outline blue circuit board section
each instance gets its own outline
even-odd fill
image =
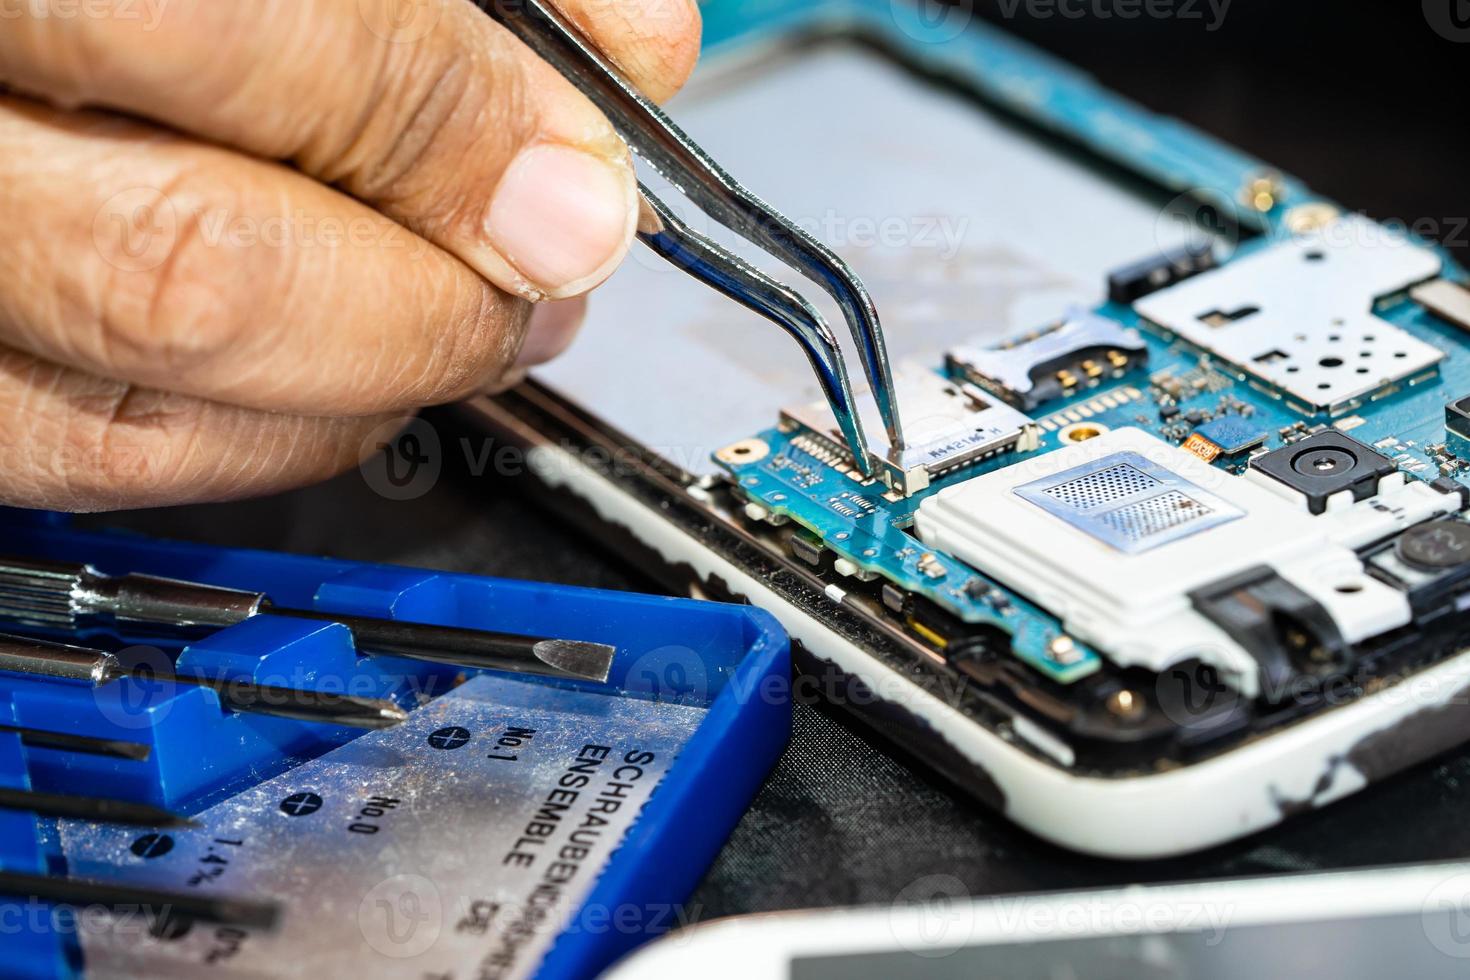
[[[1095,671],[1101,663],[1096,652],[1068,639],[1058,619],[943,552],[928,548],[907,531],[920,502],[931,492],[987,468],[978,466],[934,485],[929,491],[896,501],[885,498],[883,485],[873,481],[863,483],[844,475],[794,443],[791,436],[774,428],[759,435],[771,448],[769,456],[755,463],[728,467],[747,497],[772,513],[786,517],[812,532],[823,544],[864,572],[876,573],[908,591],[925,596],[967,623],[993,625],[1010,634],[1014,654],[1060,682],[1075,681]]]
[[[1041,407],[1032,414],[1042,429],[1041,443],[1034,451],[1004,453],[938,479],[928,490],[897,500],[877,481],[861,482],[815,455],[800,433],[773,428],[758,435],[771,449],[766,457],[745,465],[724,464],[749,500],[808,529],[821,543],[861,571],[876,574],[943,607],[966,623],[996,625],[1011,635],[1014,655],[1060,683],[1074,682],[1099,668],[1099,653],[1067,638],[1059,619],[953,557],[925,546],[909,531],[921,501],[945,487],[1063,446],[1069,426],[1138,427],[1178,446],[1198,429],[1205,435],[1234,432],[1250,451],[1222,452],[1213,464],[1236,473],[1245,471],[1250,453],[1277,448],[1331,425],[1392,458],[1410,478],[1430,480],[1445,476],[1466,482],[1470,461],[1457,458],[1444,430],[1444,404],[1470,394],[1470,347],[1464,334],[1403,294],[1382,300],[1375,314],[1446,352],[1435,376],[1388,393],[1354,411],[1332,417],[1302,413],[1187,343],[1158,332],[1126,305],[1105,302],[1096,312],[1142,332],[1148,345],[1148,364],[1113,382]],[[1240,255],[1271,245],[1265,238],[1244,245]],[[1446,262],[1447,274],[1462,276]],[[1244,438],[1251,431],[1265,438]]]
[[[703,6],[707,52],[799,37],[844,34],[874,38],[930,72],[963,83],[984,101],[1144,178],[1158,188],[1209,206],[1232,226],[1224,242],[1237,260],[1288,235],[1285,218],[1292,207],[1308,202],[1340,210],[1311,192],[1300,180],[1173,119],[1160,116],[1104,89],[1083,72],[948,6],[866,0],[709,0]],[[1435,377],[1378,398],[1358,411],[1336,417],[1302,414],[1181,341],[1151,331],[1128,304],[1103,303],[1098,314],[1145,332],[1149,362],[1118,381],[1033,410],[1043,433],[1036,454],[1059,448],[1068,425],[1136,426],[1179,445],[1200,427],[1229,443],[1213,464],[1238,473],[1245,469],[1249,452],[1277,448],[1332,424],[1394,460],[1411,478],[1464,477],[1470,467],[1450,454],[1458,448],[1470,456],[1470,443],[1445,442],[1444,405],[1470,395],[1470,338],[1402,294],[1381,301],[1376,314],[1447,352]],[[1014,654],[1057,682],[1072,682],[1094,672],[1102,662],[1097,652],[1066,641],[1058,619],[950,556],[927,549],[908,531],[921,500],[949,485],[1018,461],[1023,454],[1005,453],[937,479],[929,489],[907,499],[886,499],[881,483],[860,484],[804,450],[797,435],[772,428],[758,435],[771,447],[767,456],[749,464],[726,465],[746,496],[769,512],[790,518],[855,567],[932,600],[967,623],[997,625],[1012,635]],[[1462,282],[1465,274],[1446,257],[1444,276]],[[1205,210],[1196,212],[1210,231],[1221,231]],[[1146,256],[1116,256],[1118,268]]]

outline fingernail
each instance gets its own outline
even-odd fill
[[[570,299],[539,304],[533,310],[525,341],[516,362],[517,367],[531,367],[546,363],[563,353],[575,337],[585,317],[587,310],[587,297],[579,296]]]
[[[553,299],[581,293],[608,276],[626,251],[635,229],[637,212],[631,172],[571,147],[557,144],[539,144],[521,151],[503,174],[494,193],[484,228],[494,249],[528,281],[529,291]]]

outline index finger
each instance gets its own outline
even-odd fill
[[[631,243],[637,212],[633,173],[626,148],[592,103],[468,0],[288,0],[253,4],[230,0],[174,0],[156,9],[154,21],[121,16],[141,5],[97,1],[115,17],[39,17],[33,4],[0,31],[0,83],[68,106],[87,105],[123,110],[264,157],[288,160],[310,175],[341,188],[455,255],[500,287],[531,299],[576,296],[609,275]],[[563,9],[638,82],[662,96],[682,82],[697,54],[699,21],[691,0],[567,0]]]

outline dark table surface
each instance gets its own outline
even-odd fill
[[[1043,843],[955,793],[819,706],[800,705],[790,747],[692,900],[700,917],[807,906],[888,902],[917,878],[951,874],[975,895],[1463,858],[1470,852],[1470,751],[1453,753],[1341,802],[1245,841],[1190,858],[1148,863],[1121,863],[1079,857]],[[1416,223],[1469,260],[1464,68],[1470,67],[1470,44],[1446,40],[1430,29],[1418,2],[1319,4],[1236,0],[1219,31],[1184,22],[1011,18],[1001,23],[1094,72],[1107,84],[1156,110],[1177,115],[1307,179],[1318,190],[1378,218]],[[618,589],[656,589],[596,544],[564,528],[511,481],[447,477],[417,501],[389,502],[373,494],[356,473],[324,485],[265,500],[90,518],[174,537]]]

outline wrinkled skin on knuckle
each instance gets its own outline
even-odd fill
[[[211,368],[242,353],[243,340],[254,332],[276,326],[259,314],[273,296],[290,287],[294,254],[289,218],[250,208],[251,198],[274,200],[268,189],[250,187],[247,178],[219,181],[206,168],[183,167],[161,180],[152,206],[162,238],[156,259],[143,268],[119,267],[104,260],[96,268],[105,285],[94,294],[97,305],[93,327],[104,366],[160,384]],[[273,232],[281,236],[280,242],[268,240]]]
[[[0,468],[0,499],[7,505],[66,509],[73,497],[67,487],[69,464],[62,459],[67,443],[66,419],[38,409],[33,398],[31,384],[37,384],[43,389],[52,384],[55,370],[36,372],[37,362],[23,355],[0,348],[0,408],[10,422],[0,435],[0,447],[3,451]]]
[[[93,509],[123,506],[137,499],[174,501],[191,496],[197,476],[191,463],[200,423],[200,405],[192,400],[123,384],[112,396],[100,398],[90,405],[78,400],[76,418],[71,428],[72,440],[91,462],[73,473],[70,484],[80,503]]]
[[[276,492],[325,479],[357,465],[366,437],[389,416],[377,415],[346,419],[323,419],[252,412],[82,374],[13,352],[0,350],[0,408],[17,421],[0,439],[5,465],[0,471],[0,501],[21,506],[81,512],[226,499]]]
[[[0,351],[0,400],[15,423],[5,435],[6,464],[1,484],[6,503],[73,511],[93,510],[120,505],[178,475],[184,441],[173,445],[157,441],[158,424],[124,435],[112,429],[119,412],[124,412],[134,390],[128,384],[83,375],[15,352]]]
[[[478,392],[511,369],[523,343],[530,317],[531,304],[502,292],[491,284],[480,282],[473,291],[460,290],[454,298],[453,312],[436,330],[436,354],[428,363],[429,372],[414,386],[413,407],[452,402]]]
[[[658,102],[666,101],[682,88],[692,73],[699,57],[702,20],[697,4],[691,0],[564,0],[558,5],[584,33],[597,39],[602,50],[648,97]]]
[[[502,167],[536,131],[540,113],[535,91],[531,90],[513,39],[497,31],[483,44],[466,42],[483,34],[485,16],[465,2],[447,3],[431,35],[413,43],[394,43],[369,35],[360,64],[364,66],[351,94],[344,97],[341,112],[321,118],[316,134],[293,156],[304,168],[359,198],[376,202],[416,230],[453,225],[464,219],[479,223],[487,189],[472,177]]]

